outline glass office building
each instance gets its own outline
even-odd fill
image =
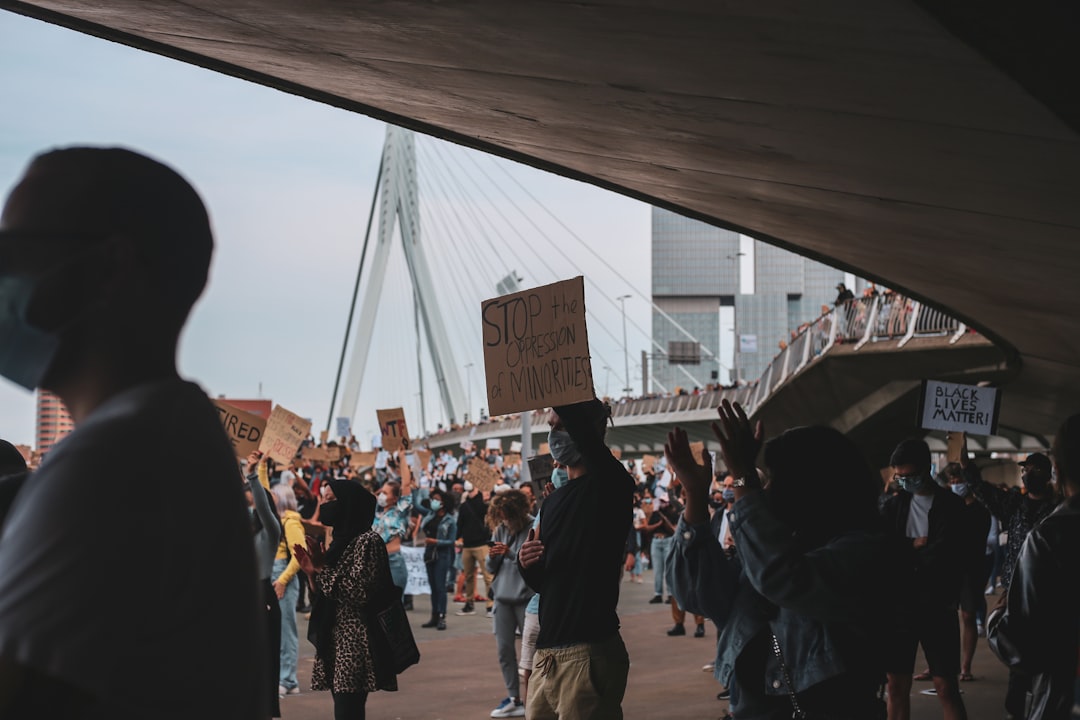
[[[844,272],[777,247],[654,207],[652,213],[652,257],[653,335],[655,342],[649,357],[650,388],[655,392],[718,383],[729,385],[740,380],[753,383],[801,324],[818,318],[824,306],[831,307],[836,295],[836,284],[846,281]]]

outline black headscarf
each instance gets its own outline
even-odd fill
[[[325,561],[327,566],[335,565],[347,548],[351,541],[371,528],[375,517],[377,505],[375,496],[356,481],[346,480],[332,480],[329,485],[334,494],[336,502],[340,503],[333,529],[333,540],[326,554]]]

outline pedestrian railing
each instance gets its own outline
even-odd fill
[[[950,344],[957,342],[968,329],[962,322],[941,311],[899,294],[888,293],[849,300],[800,328],[790,342],[777,354],[766,368],[748,399],[746,410],[751,413],[779,388],[816,359],[836,345],[853,344],[856,351],[869,343],[898,341],[898,347],[902,347],[915,337],[949,337]]]

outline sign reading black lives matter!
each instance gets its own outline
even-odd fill
[[[481,304],[486,378],[489,412],[493,416],[585,401],[595,397],[586,325],[583,276],[578,277],[485,301]]]
[[[925,380],[920,400],[919,417],[921,427],[925,429],[960,432],[979,435],[992,435],[996,433],[1001,397],[998,389],[993,388]]]

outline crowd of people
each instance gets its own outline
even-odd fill
[[[378,454],[370,468],[352,464],[353,442],[338,462],[293,459],[279,466],[255,452],[240,464],[203,389],[179,377],[175,362],[179,334],[206,281],[213,245],[208,216],[195,190],[175,171],[136,152],[74,147],[35,157],[4,206],[0,229],[0,375],[28,389],[46,388],[60,395],[78,426],[31,474],[9,443],[0,445],[0,716],[7,718],[268,718],[281,714],[282,698],[296,693],[297,612],[310,608],[307,638],[316,650],[310,687],[331,692],[335,718],[363,718],[369,693],[397,690],[397,673],[415,661],[381,622],[409,604],[405,545],[422,545],[433,615],[420,629],[444,630],[452,593],[463,615],[490,612],[505,696],[491,717],[620,719],[630,664],[617,611],[622,582],[643,581],[643,565],[652,566],[656,604],[668,589],[677,636],[690,613],[700,638],[707,619],[719,630],[712,667],[737,720],[907,718],[920,645],[945,719],[967,717],[959,683],[969,681],[980,616],[990,649],[1011,669],[1005,711],[1014,718],[1066,719],[1074,705],[1080,615],[1080,414],[1066,419],[1055,436],[1050,456],[1032,452],[1022,463],[1022,488],[1004,489],[986,483],[968,449],[936,475],[928,444],[917,438],[897,442],[887,484],[847,436],[827,426],[796,427],[770,437],[736,404],[722,401],[713,428],[719,455],[697,452],[679,427],[668,432],[663,459],[649,467],[620,460],[605,443],[612,407],[596,399],[549,410],[550,475],[523,482],[520,462],[484,446],[427,455],[407,446]],[[132,598],[121,610],[100,584],[106,566]],[[996,571],[1003,585],[996,605],[987,612],[981,603]],[[1000,571],[994,570],[995,537],[1006,535]],[[161,437],[171,438],[182,452],[162,456]],[[182,686],[198,667],[198,692]]]

